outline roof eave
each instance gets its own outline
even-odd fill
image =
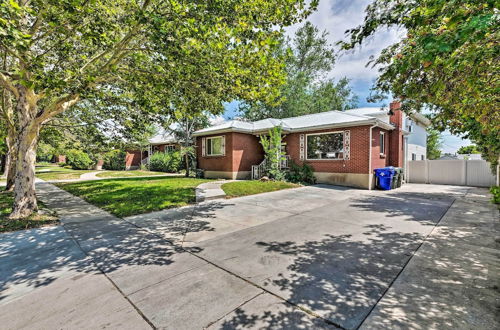
[[[170,140],[168,141],[151,142],[148,144],[152,145],[156,145],[171,144],[175,144],[181,142],[181,140]]]
[[[394,126],[379,119],[373,117],[373,119],[357,121],[331,124],[317,125],[305,127],[297,128],[283,128],[283,133],[305,132],[307,131],[334,128],[351,127],[369,125],[375,125],[382,128],[389,130],[393,130]],[[216,134],[234,132],[250,134],[256,135],[266,133],[268,132],[270,128],[255,130],[250,130],[234,128],[225,128],[216,130],[201,132],[197,132],[193,133],[193,137],[212,135]]]
[[[370,125],[375,125],[388,130],[393,130],[395,127],[376,118],[372,118],[374,119],[359,121],[330,124],[318,125],[302,128],[292,129],[291,132],[304,132],[314,130],[319,130],[333,128],[337,128],[350,127]]]
[[[195,132],[191,135],[194,137],[211,135],[223,133],[228,133],[232,132],[243,133],[252,134],[252,130],[241,129],[239,128],[229,127],[231,128],[226,128],[208,131],[200,132]]]

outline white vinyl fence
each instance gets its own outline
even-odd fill
[[[407,181],[411,183],[421,183],[438,184],[457,185],[483,187],[488,187],[499,184],[498,167],[496,176],[493,174],[489,163],[483,160],[425,160],[421,161],[408,161],[407,177]]]

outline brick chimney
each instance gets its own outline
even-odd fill
[[[397,101],[391,102],[389,107],[390,109],[390,123],[396,126],[394,130],[390,132],[389,141],[389,165],[397,167],[403,167],[404,156],[404,140],[402,131],[403,129],[403,121],[404,115],[401,109],[401,102]]]

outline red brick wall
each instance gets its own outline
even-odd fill
[[[250,134],[237,133],[231,132],[233,133],[227,133],[204,136],[206,138],[216,136],[225,136],[225,142],[226,152],[225,156],[202,156],[202,137],[197,137],[197,149],[198,167],[205,170],[214,171],[234,172],[245,171],[250,171],[252,165],[258,164],[263,160],[264,156],[258,137]]]
[[[389,140],[390,140],[390,132],[376,127],[372,129],[372,170],[375,169],[384,167],[389,166],[389,156],[391,152]],[[380,155],[380,133],[385,131],[385,155]]]
[[[127,150],[126,152],[125,165],[127,168],[131,166],[139,166],[141,161],[141,158],[140,151],[136,150]]]
[[[54,162],[57,163],[65,163],[66,161],[66,156],[64,155],[56,155],[58,156],[54,156]]]
[[[238,133],[232,133],[233,156],[232,161],[233,171],[250,171],[252,165],[256,165],[262,162],[264,158],[264,152],[262,147],[260,143],[260,139],[254,135]]]
[[[224,133],[222,134],[218,134],[210,135],[202,137],[197,137],[197,152],[198,168],[210,171],[217,171],[232,172],[232,164],[233,160],[232,155],[232,141],[233,133]],[[214,136],[225,136],[225,156],[202,156],[202,138],[213,137]]]
[[[303,132],[305,133],[293,133],[286,136],[284,140],[287,144],[286,151],[296,163],[301,164],[300,160],[300,134],[306,134],[326,132],[350,130],[350,160],[306,160],[305,163],[311,165],[316,172],[345,173],[368,173],[369,169],[368,151],[369,145],[369,126],[360,126],[358,127],[354,127],[331,129]]]
[[[400,109],[401,105],[400,102],[393,102],[390,104],[390,108],[393,114],[390,117],[390,121],[396,128],[390,133],[390,139],[389,141],[391,152],[389,155],[389,165],[399,167],[403,167],[404,144],[402,131],[403,125],[403,113]]]

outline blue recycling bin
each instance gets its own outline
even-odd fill
[[[395,171],[394,167],[383,167],[385,168],[375,169],[374,171],[377,178],[377,188],[384,190],[391,190],[392,181],[395,173]]]

